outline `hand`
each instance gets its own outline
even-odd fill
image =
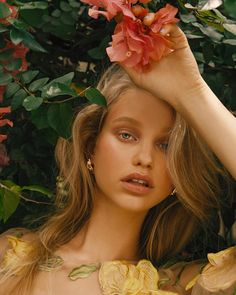
[[[168,55],[157,62],[152,62],[149,69],[144,72],[138,72],[121,64],[127,72],[136,85],[150,92],[154,95],[166,101],[176,108],[179,100],[189,96],[200,88],[205,87],[205,83],[200,74],[196,61],[190,48],[186,37],[181,29],[175,25],[166,25],[163,29],[163,35],[168,35],[171,42],[173,42],[173,52]]]

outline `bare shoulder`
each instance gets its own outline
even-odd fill
[[[13,228],[11,229],[10,229],[1,234],[0,235],[0,258],[1,258],[9,247],[9,243],[8,238],[9,236],[14,237],[20,239],[29,240],[27,241],[34,240],[37,236],[37,234],[32,231],[25,228]]]

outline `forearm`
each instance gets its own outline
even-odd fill
[[[178,99],[176,105],[174,106],[178,112],[182,114],[187,121],[201,136],[235,179],[236,179],[236,159],[235,155],[236,147],[236,119],[223,105],[204,81],[197,91],[195,90],[185,95]]]

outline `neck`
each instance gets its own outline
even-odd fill
[[[79,261],[83,263],[97,262],[101,262],[115,260],[127,260],[134,263],[141,259],[138,249],[139,247],[140,234],[141,228],[147,212],[134,212],[126,211],[122,208],[117,207],[113,203],[109,202],[101,196],[97,196],[89,222],[84,227],[66,246],[68,251],[63,251],[69,253],[74,252],[74,258],[78,257]]]

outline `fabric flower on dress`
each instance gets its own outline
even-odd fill
[[[193,287],[191,295],[206,294],[234,294],[233,291],[235,290],[236,280],[236,246],[234,246],[216,253],[208,253],[208,259],[209,263],[205,266],[201,274],[197,275],[186,287],[186,291],[187,290]]]
[[[175,293],[159,290],[158,287],[159,276],[157,271],[150,261],[146,260],[140,260],[137,265],[132,264],[126,261],[116,261],[106,262],[102,264],[99,273],[99,281],[104,295],[142,295],[146,294],[161,295],[179,295]]]
[[[10,268],[15,268],[15,265],[18,265],[18,262],[28,255],[28,253],[33,250],[33,247],[29,241],[26,241],[21,239],[14,236],[7,236],[7,239],[11,247],[9,250],[7,250],[3,258],[3,260],[1,263],[1,268],[6,269]]]

